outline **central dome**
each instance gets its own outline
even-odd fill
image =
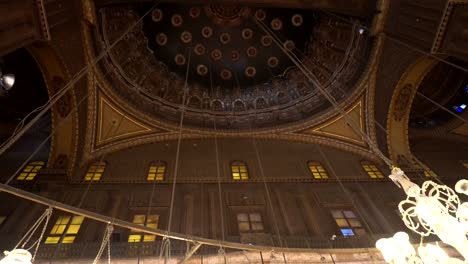
[[[255,22],[256,19],[271,26],[275,33],[286,39],[286,47],[292,50],[297,47],[297,56],[301,58],[313,26],[313,18],[304,20],[303,16],[294,10],[274,10],[254,9],[247,7],[216,5],[211,5],[200,7],[192,7],[182,6],[175,8],[169,5],[160,7],[154,10],[151,17],[145,23],[144,30],[149,46],[157,60],[165,64],[171,71],[175,72],[180,76],[184,76],[190,59],[189,76],[189,81],[191,85],[199,84],[207,92],[218,86],[225,90],[231,90],[239,87],[246,89],[271,81],[275,77],[284,76],[285,72],[294,65],[284,52],[273,42],[271,37],[260,29]]]
[[[115,91],[139,109],[160,119],[176,123],[180,117],[180,104],[186,104],[186,123],[194,126],[212,128],[215,121],[219,128],[236,129],[271,126],[312,117],[329,107],[328,103],[298,69],[285,52],[290,51],[314,74],[326,90],[339,101],[351,92],[364,67],[370,48],[368,36],[360,35],[356,28],[333,17],[314,10],[255,7],[215,4],[199,6],[166,3],[159,5],[147,16],[109,52],[109,59],[103,63],[110,73],[106,77]],[[102,38],[104,45],[110,45],[124,33],[127,25],[134,25],[148,9],[144,6],[126,6],[101,7]],[[186,76],[188,81],[187,102],[182,102]],[[271,35],[264,31],[259,24],[270,29]],[[277,38],[281,43],[281,47],[272,39]]]

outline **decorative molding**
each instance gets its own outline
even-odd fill
[[[449,20],[456,5],[468,5],[468,0],[447,0],[446,6],[439,25],[433,45],[431,49],[431,52],[435,54],[440,53],[440,48],[444,38],[447,28]]]
[[[96,132],[97,133],[96,140],[96,147],[111,141],[119,140],[119,139],[154,132],[158,133],[162,130],[157,129],[153,129],[149,126],[140,122],[127,114],[121,109],[114,105],[100,93],[98,101],[99,105],[99,112],[97,116],[98,119],[97,124],[98,124]]]
[[[338,115],[332,119],[316,127],[308,128],[297,133],[312,135],[326,136],[346,141],[363,146],[367,145],[366,144],[361,135],[357,134],[355,130],[348,123],[348,121],[343,115]],[[347,116],[351,119],[349,121],[355,123],[351,125],[358,125],[360,130],[364,133],[366,133],[365,125],[364,108],[364,102],[363,98],[360,98],[357,103],[356,103],[349,108],[345,110]]]
[[[76,96],[73,89],[67,93],[52,107],[51,112],[52,128],[53,134],[51,138],[48,166],[54,166],[58,164],[66,167],[69,173],[73,168],[73,161],[76,157],[78,145],[78,110],[71,110],[76,108]],[[33,45],[27,48],[38,65],[42,74],[50,97],[54,96],[65,84],[70,77],[68,69],[59,54],[51,47],[47,45]],[[61,135],[71,135],[67,137],[59,136]]]
[[[387,142],[390,159],[397,165],[402,156],[409,160],[413,160],[417,159],[412,154],[410,148],[408,134],[408,126],[412,103],[418,89],[425,76],[429,73],[438,62],[437,60],[427,57],[423,57],[417,61],[407,69],[401,77],[395,89],[390,103],[387,121]]]

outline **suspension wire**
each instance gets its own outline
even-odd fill
[[[165,255],[164,263],[166,263],[171,256],[170,240],[168,237],[171,230],[172,220],[173,214],[173,210],[175,198],[176,185],[179,167],[180,150],[182,137],[183,124],[186,108],[187,95],[189,90],[188,81],[191,60],[191,56],[192,50],[190,45],[189,47],[187,65],[183,95],[182,99],[182,103],[180,107],[181,111],[181,116],[179,125],[178,138],[176,152],[176,156],[174,168],[174,174],[172,187],[171,194],[170,207],[168,221],[168,227],[166,232],[166,236],[163,238],[163,242],[161,246],[160,257],[161,259],[163,254]]]
[[[257,144],[255,137],[252,137],[252,142],[254,149],[258,165],[259,165],[260,174],[262,178],[265,191],[268,200],[269,208],[271,212],[275,229],[275,231],[279,241],[279,246],[282,250],[283,248],[283,243],[279,228],[279,227],[273,206],[270,192],[266,179],[265,175],[264,170],[259,152]],[[283,255],[284,263],[288,264],[287,263],[287,261],[283,251]],[[252,126],[250,122],[250,129],[252,135]]]
[[[21,171],[31,160],[40,150],[55,133],[56,130],[52,130],[49,136],[42,141],[36,148],[32,154],[28,156],[28,157],[18,168],[7,180],[5,183],[7,186]],[[66,118],[74,111],[78,109],[78,108],[84,100],[85,101],[88,96],[89,95],[85,95],[78,103],[73,109],[72,108]],[[57,124],[57,128],[59,128],[66,122],[62,120],[60,120],[62,121]]]
[[[218,194],[220,210],[221,233],[223,243],[225,240],[225,230],[224,223],[225,223],[224,218],[223,201],[222,196],[221,175],[220,168],[219,151],[216,121],[216,117],[214,117],[214,133],[215,131],[214,138],[215,148],[216,162],[217,176]],[[212,72],[210,68],[210,84],[211,90],[213,90],[212,86],[213,88]],[[221,249],[221,244],[220,247]]]
[[[329,168],[332,174],[337,181],[344,194],[349,197],[350,201],[353,206],[357,211],[361,211],[358,207],[355,200],[351,194],[346,188],[340,178],[337,174],[335,170],[330,161],[323,151],[320,145],[316,144],[316,147],[318,151],[323,159],[327,168]],[[372,230],[366,220],[362,216],[361,218],[365,225],[366,229],[368,229],[371,233],[372,239],[373,237],[375,241],[375,236]],[[368,236],[369,242],[373,243],[372,242]],[[362,213],[361,212],[358,214],[362,215]]]
[[[23,136],[25,132],[31,128],[45,113],[51,109],[53,105],[65,95],[68,91],[72,89],[77,82],[86,74],[89,72],[90,68],[95,66],[99,61],[107,55],[110,50],[114,47],[149,14],[159,3],[158,1],[139,19],[135,23],[125,30],[123,34],[114,41],[111,45],[106,47],[98,56],[94,58],[92,62],[84,67],[78,72],[74,75],[70,81],[44,104],[41,108],[41,110],[30,122],[20,129],[7,140],[0,146],[0,155],[1,155],[16,142],[19,138]]]
[[[275,216],[272,205],[272,200],[270,195],[268,186],[266,184],[266,179],[265,174],[263,168],[263,164],[261,161],[258,148],[257,141],[253,136],[252,139],[252,144],[254,148],[257,161],[259,165],[261,175],[264,183],[264,187],[270,207],[273,218],[274,219],[275,231],[278,237],[280,243],[280,247],[283,247],[281,236],[279,230],[279,226],[276,220],[277,219]],[[254,122],[254,118],[252,116],[250,123],[249,121],[249,126],[250,134],[253,134],[253,128],[252,123]],[[285,210],[281,210],[285,217],[287,217],[284,211]],[[270,71],[268,67],[267,68],[270,73],[272,77],[273,75],[271,71]],[[254,102],[255,108],[256,110],[256,102]],[[255,75],[251,78],[255,79]]]
[[[101,243],[100,248],[93,262],[93,264],[98,264],[101,257],[107,245],[108,263],[109,264],[110,264],[110,260],[111,256],[110,251],[111,236],[113,232],[113,227],[109,222],[103,235],[103,239]]]
[[[97,167],[96,169],[93,173],[81,198],[79,202],[77,207],[80,208],[83,204],[86,197],[89,192],[91,186],[94,181],[94,176],[95,176],[97,172]],[[114,122],[107,132],[105,136],[105,138],[108,138],[113,130],[114,134],[114,137],[120,127],[124,117],[124,115],[122,115],[117,125]],[[102,154],[98,162],[99,166],[102,164],[106,156],[106,154]],[[86,181],[86,179],[83,180]],[[112,129],[115,128],[114,130]]]
[[[334,107],[343,117],[350,126],[356,133],[360,134],[363,139],[368,143],[370,148],[390,167],[394,167],[392,161],[383,154],[383,153],[367,134],[364,133],[349,116],[339,105],[335,98],[328,93],[315,78],[315,77],[297,58],[293,53],[286,50],[281,43],[282,43],[267,26],[265,26],[263,22],[256,19],[254,20],[258,26],[268,34],[282,51],[289,57],[304,74],[315,86],[322,94]]]
[[[391,40],[411,49],[438,61],[446,64],[464,72],[468,73],[468,68],[463,67],[440,57],[413,46],[388,34],[389,33],[381,32],[378,34],[383,37]],[[423,94],[414,87],[416,94],[420,96],[438,107],[456,118],[468,124],[468,120],[461,116],[456,114],[449,109]],[[347,23],[353,24],[354,22],[338,15],[333,13],[324,12],[335,17]],[[361,24],[359,24],[359,27],[368,31],[371,29]]]

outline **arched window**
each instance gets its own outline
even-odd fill
[[[69,244],[73,243],[83,222],[84,218],[83,216],[78,216],[62,215],[64,216],[59,216],[54,225],[50,231],[49,236],[45,239],[45,244],[56,244],[58,243]]]
[[[151,163],[151,164],[149,167],[147,178],[148,181],[164,181],[165,177],[166,167],[166,163],[163,161],[156,161],[158,162]]]
[[[32,162],[31,162],[26,166],[24,168],[17,178],[17,180],[26,181],[30,181],[34,179],[39,171],[40,171],[45,164],[43,161],[34,161]]]
[[[248,170],[247,165],[245,162],[241,161],[235,161],[231,163],[231,168],[232,176],[233,180],[248,180],[249,178]]]
[[[106,165],[106,163],[102,161],[100,162],[96,162],[92,164],[91,165],[88,169],[88,170],[85,176],[85,181],[99,181],[101,178],[104,172]]]
[[[328,174],[324,167],[321,164],[321,163],[314,161],[309,161],[307,164],[310,172],[315,179],[328,179]]]
[[[370,178],[375,179],[379,179],[384,178],[384,177],[383,173],[379,170],[375,164],[368,162],[361,162],[362,167],[366,172],[369,176]]]

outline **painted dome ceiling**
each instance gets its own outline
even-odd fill
[[[113,6],[101,7],[98,13],[101,25],[96,34],[97,47],[103,50],[118,41],[101,64],[102,74],[114,92],[128,101],[135,108],[153,117],[175,123],[179,122],[181,105],[186,91],[186,110],[184,124],[196,127],[213,128],[215,121],[217,127],[223,129],[246,129],[250,127],[272,127],[315,117],[331,106],[314,85],[308,81],[284,51],[289,50],[305,65],[327,91],[339,101],[344,99],[353,92],[360,75],[364,70],[371,46],[371,39],[364,34],[360,34],[358,28],[338,19],[333,15],[314,10],[220,5],[215,4],[195,6],[165,3],[159,5],[143,18],[149,7],[137,5]],[[259,24],[268,28],[284,44],[280,48]],[[127,28],[142,19],[140,23],[121,39]],[[187,78],[187,90],[185,84]]]

